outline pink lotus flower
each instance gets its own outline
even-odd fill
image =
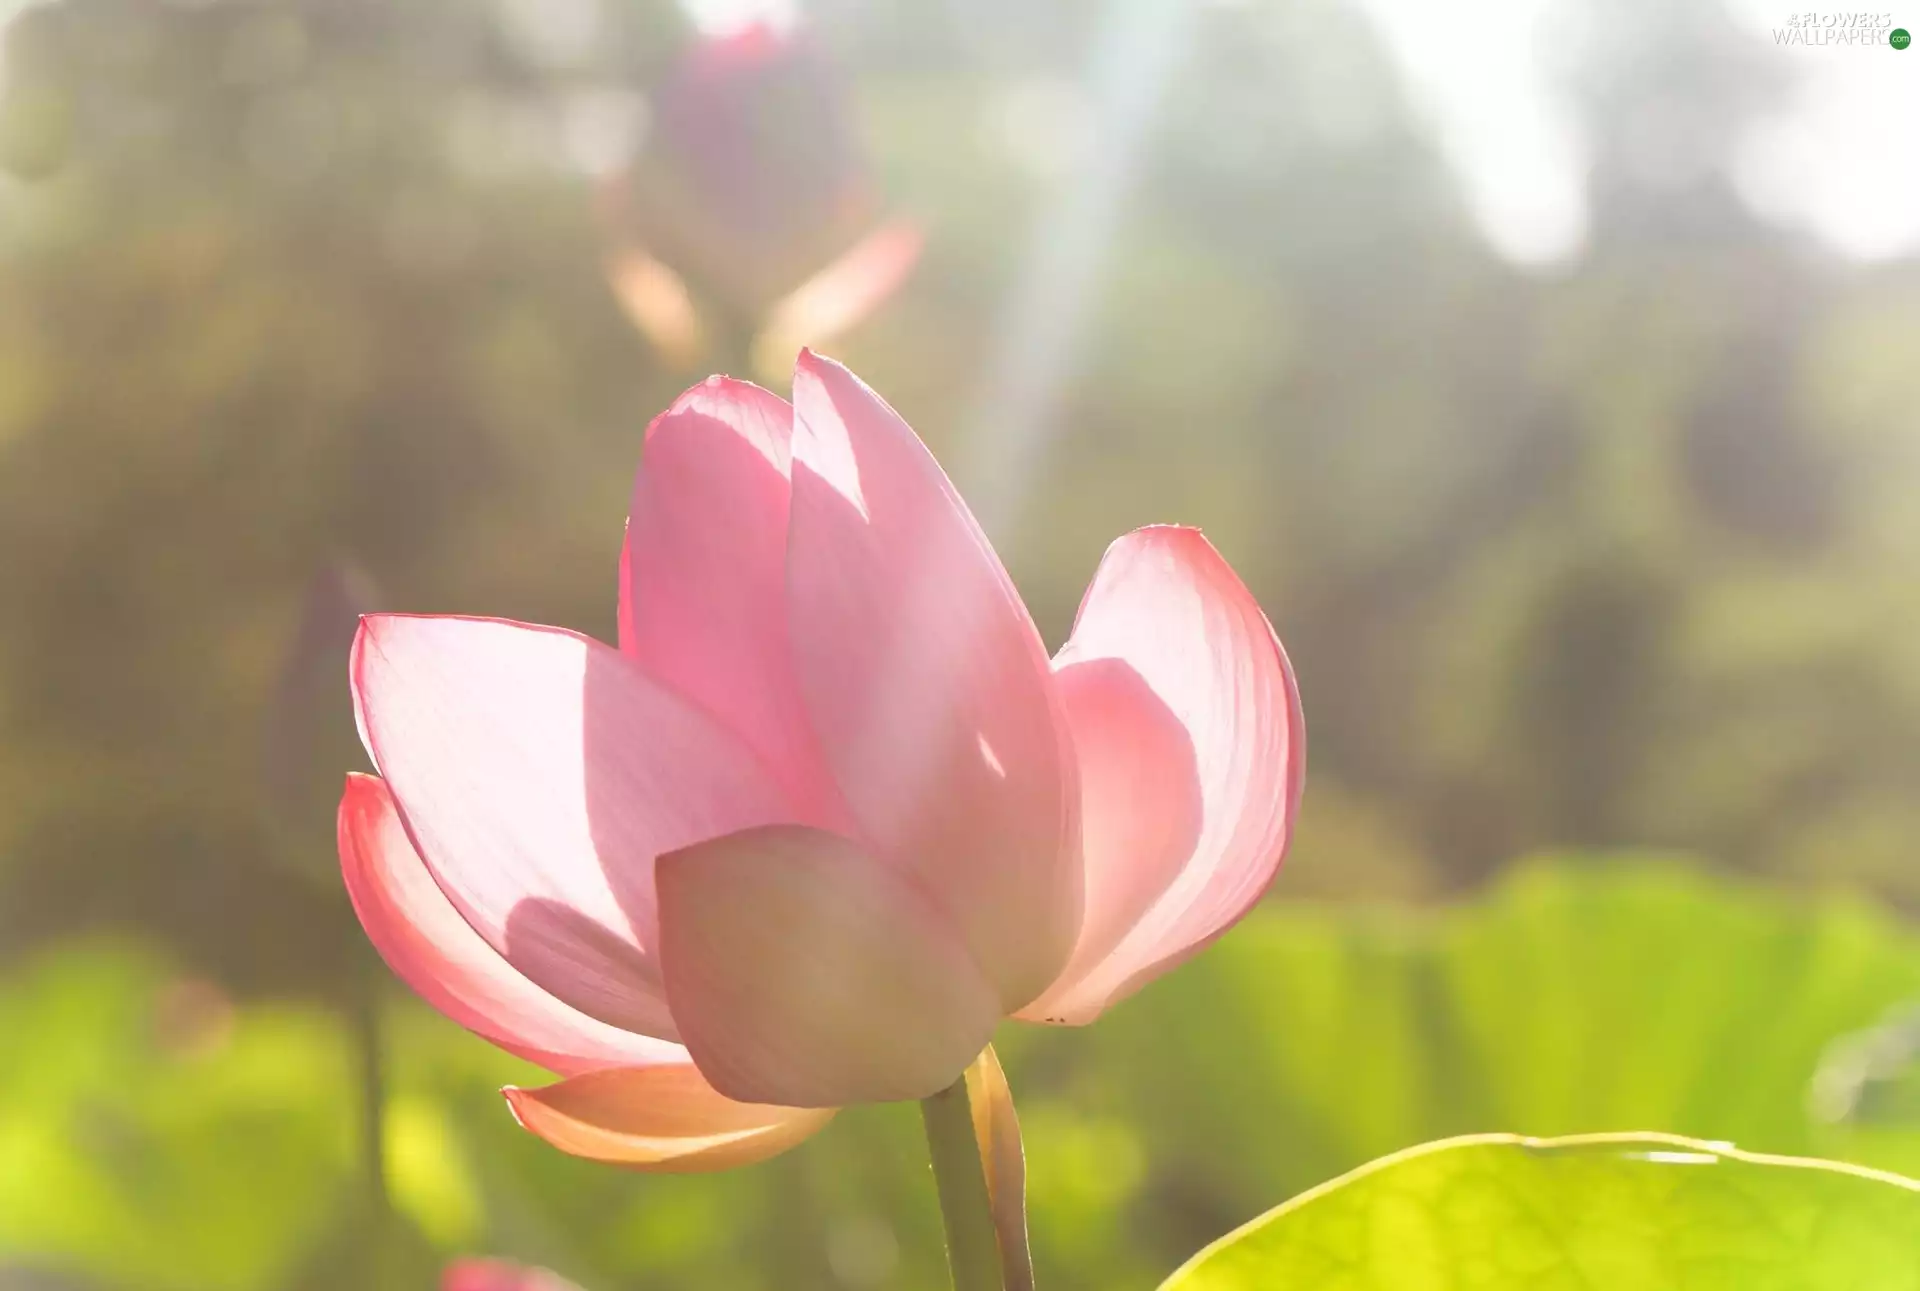
[[[649,425],[622,558],[618,649],[559,628],[463,617],[368,616],[350,662],[356,717],[379,776],[350,777],[339,814],[344,877],[364,927],[391,967],[431,1004],[481,1035],[566,1077],[551,1087],[505,1091],[520,1123],[570,1153],[654,1169],[711,1169],[769,1156],[810,1135],[842,1104],[924,1097],[951,1084],[984,1047],[1001,1017],[1079,1025],[1195,953],[1243,915],[1269,886],[1286,847],[1301,788],[1304,737],[1294,679],[1273,630],[1242,583],[1197,530],[1155,526],[1121,537],[1105,555],[1064,649],[1051,661],[1006,571],[941,469],[902,419],[844,367],[803,351],[791,405],[752,384],[710,377]]]

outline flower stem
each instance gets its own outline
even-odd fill
[[[384,1250],[392,1220],[392,1205],[387,1186],[385,1150],[385,1050],[381,1019],[381,978],[373,967],[362,965],[355,983],[351,1014],[359,1067],[359,1132],[368,1221],[373,1227],[376,1246]]]
[[[964,1076],[948,1088],[921,1100],[922,1114],[946,1233],[949,1262],[954,1291],[1003,1291],[1001,1263],[985,1175],[969,1103]]]

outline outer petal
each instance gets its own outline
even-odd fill
[[[910,870],[952,916],[1008,1010],[1032,1000],[1064,966],[1079,922],[1078,797],[1070,748],[1038,634],[991,546],[932,457],[896,413],[843,367],[803,351],[795,372],[794,483],[788,566],[790,622],[800,686],[831,767],[863,833],[887,861]]]
[[[1086,869],[1085,913],[1073,956],[1060,979],[1077,981],[1108,957],[1188,865],[1201,835],[1203,807],[1193,740],[1180,719],[1131,664],[1112,657],[1068,662],[1065,652],[1055,677],[1074,737],[1082,795],[1082,850]]]
[[[370,754],[390,787],[413,841],[439,886],[474,930],[534,982],[583,1012],[623,1029],[674,1038],[652,959],[654,904],[651,863],[658,853],[744,827],[790,818],[784,796],[749,751],[714,719],[657,682],[616,650],[564,630],[477,619],[371,616],[363,621],[351,662],[357,717]]]
[[[537,1090],[510,1088],[503,1091],[519,1124],[558,1148],[575,1156],[657,1172],[686,1172],[720,1170],[769,1158],[804,1140],[832,1119],[832,1109],[804,1109],[737,1103],[718,1094],[692,1065],[685,1065],[610,1070],[589,1073]]]
[[[428,1003],[453,1020],[511,1052],[566,1075],[613,1066],[691,1063],[684,1047],[671,1042],[618,1030],[572,1009],[536,985],[508,963],[466,923],[434,881],[414,849],[385,783],[373,776],[349,775],[338,812],[338,839],[344,882],[361,924],[389,967]]]
[[[813,1108],[924,1097],[952,1083],[987,1042],[1000,1015],[998,997],[970,956],[956,929],[907,876],[839,836],[799,825],[748,830],[661,857],[658,868],[664,972],[672,1011],[695,1061],[716,1088],[736,1099]]]
[[[1086,866],[1091,917],[1069,973],[1020,1016],[1035,1021],[1082,1023],[1200,949],[1242,916],[1271,884],[1289,840],[1304,777],[1304,728],[1292,669],[1259,606],[1225,561],[1197,530],[1156,526],[1127,535],[1111,546],[1083,603],[1072,637],[1055,662],[1064,689],[1081,697],[1069,706],[1079,736],[1098,739],[1101,725],[1137,728],[1142,763],[1158,762],[1169,781],[1198,792],[1198,837],[1181,865],[1168,866],[1168,841],[1186,836],[1192,800],[1184,791],[1146,792],[1126,757],[1091,757],[1083,766],[1086,813],[1110,818],[1087,826]],[[1149,714],[1158,710],[1177,719],[1189,737],[1187,750],[1168,749]],[[1086,680],[1095,668],[1135,678],[1128,687]],[[1095,686],[1110,691],[1103,701],[1087,696]],[[1118,930],[1110,950],[1099,947]]]
[[[812,808],[818,824],[838,825],[837,792],[821,759],[794,678],[788,637],[785,586],[792,410],[784,400],[747,382],[714,376],[687,391],[650,425],[632,497],[622,578],[622,647],[650,672],[719,716],[777,772],[798,803]]]

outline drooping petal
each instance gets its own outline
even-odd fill
[[[936,462],[899,416],[846,369],[804,351],[796,367],[793,497],[787,568],[791,633],[800,686],[829,763],[864,835],[885,859],[910,870],[958,924],[973,954],[1010,1011],[1036,997],[1064,966],[1079,923],[1078,800],[1071,750],[1038,635],[1000,560]]]
[[[833,1116],[833,1109],[806,1109],[739,1103],[719,1095],[693,1065],[604,1070],[583,1075],[540,1089],[509,1088],[503,1091],[517,1120],[525,1128],[568,1154],[652,1172],[690,1172],[720,1170],[769,1158],[790,1148],[819,1130]]]
[[[1001,1012],[997,995],[975,964],[957,930],[907,875],[837,835],[800,826],[777,826],[745,831],[662,856],[658,864],[663,970],[673,1015],[696,1064],[718,1090],[743,1101],[822,1107],[923,1097],[952,1083],[988,1040]]]
[[[716,720],[651,677],[617,650],[563,630],[493,620],[380,615],[365,618],[351,657],[356,714],[368,750],[396,800],[409,834],[439,886],[477,933],[535,983],[579,1010],[619,1028],[674,1039],[650,948],[655,916],[651,861],[659,853],[741,828],[791,818],[783,795],[753,755]]]
[[[788,634],[785,586],[792,410],[784,400],[745,381],[714,376],[687,391],[649,426],[631,502],[622,577],[622,647],[655,676],[720,717],[769,764],[816,824],[837,825],[837,791],[820,757],[794,678]]]
[[[390,968],[428,1003],[454,1021],[515,1054],[567,1076],[607,1067],[691,1062],[684,1048],[672,1042],[622,1031],[580,1013],[528,980],[470,927],[439,888],[412,845],[386,784],[375,776],[349,775],[339,808],[338,841],[345,886],[364,930]]]
[[[1137,530],[1112,544],[1087,594],[1071,638],[1055,662],[1082,747],[1123,739],[1131,725],[1141,766],[1161,765],[1157,792],[1128,758],[1110,749],[1083,764],[1088,902],[1094,954],[1077,954],[1069,972],[1019,1017],[1034,1021],[1082,1023],[1203,947],[1241,917],[1269,887],[1289,840],[1303,781],[1305,738],[1298,695],[1290,665],[1259,605],[1217,551],[1197,530],[1167,526]],[[1181,862],[1169,865],[1174,841],[1190,836],[1194,793],[1199,807],[1197,838]],[[1167,746],[1162,715],[1171,715],[1185,729],[1187,747]]]

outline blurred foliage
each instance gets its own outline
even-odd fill
[[[1019,505],[994,508],[1001,543],[1049,638],[1059,640],[1104,542],[1134,523],[1201,523],[1269,606],[1303,678],[1315,745],[1302,848],[1280,891],[1432,896],[1478,882],[1504,857],[1562,844],[1682,846],[1729,866],[1920,901],[1920,665],[1913,654],[1920,413],[1903,388],[1920,331],[1920,278],[1910,263],[1851,271],[1744,212],[1722,164],[1769,81],[1706,0],[1680,25],[1664,5],[1619,5],[1566,80],[1596,145],[1592,245],[1569,270],[1527,277],[1481,248],[1368,26],[1336,0],[1195,8],[1078,341],[1068,347]],[[327,839],[328,770],[277,830],[261,824],[261,727],[305,638],[302,603],[325,570],[364,569],[388,606],[554,620],[609,635],[618,528],[643,421],[687,381],[632,333],[604,280],[595,186],[635,99],[662,84],[691,37],[672,6],[640,0],[382,5],[365,0],[72,0],[26,8],[8,27],[0,122],[30,180],[0,184],[0,802],[0,948],[83,925],[144,925],[241,990],[331,989],[353,941],[294,879],[256,863],[291,838]],[[843,350],[968,479],[996,422],[984,371],[1032,222],[1060,201],[1099,134],[1082,72],[1109,16],[1090,2],[1020,19],[1000,0],[959,10],[888,4],[820,9],[816,43],[857,104],[876,186],[929,231],[914,281]],[[1633,147],[1656,136],[1699,153],[1649,171]]]
[[[1043,1287],[1150,1288],[1208,1241],[1283,1198],[1388,1152],[1458,1132],[1658,1129],[1769,1152],[1814,1153],[1911,1172],[1920,1166],[1920,1109],[1891,1094],[1920,1074],[1912,1049],[1869,1063],[1876,1093],[1836,1092],[1869,1030],[1907,1021],[1920,991],[1920,938],[1872,906],[1838,899],[1816,903],[1706,880],[1674,861],[1624,857],[1605,867],[1580,857],[1522,867],[1485,901],[1419,913],[1380,908],[1267,908],[1193,963],[1084,1031],[1007,1027],[1000,1037],[1026,1131],[1035,1257]],[[332,1235],[355,1220],[348,1037],[332,1014],[277,1005],[236,1006],[131,948],[83,943],[37,956],[0,993],[0,1024],[36,1039],[34,1060],[0,1074],[0,1257],[86,1275],[106,1289],[380,1286],[342,1273]],[[586,1287],[867,1288],[939,1285],[939,1216],[913,1106],[852,1108],[803,1148],[765,1165],[716,1176],[639,1176],[567,1158],[515,1127],[496,1090],[548,1078],[412,1003],[387,1011],[392,1056],[387,1175],[406,1233],[399,1251],[487,1251],[549,1266]]]
[[[816,3],[821,64],[845,79],[875,194],[927,228],[927,252],[909,286],[840,348],[990,507],[997,540],[1048,638],[1061,639],[1102,545],[1141,522],[1204,525],[1267,605],[1302,679],[1314,745],[1301,833],[1273,905],[1243,931],[1086,1034],[1008,1036],[1033,1161],[1034,1228],[1044,1286],[1149,1286],[1206,1240],[1276,1199],[1411,1141],[1471,1130],[1662,1129],[1920,1171],[1910,1000],[1920,997],[1914,940],[1874,907],[1804,890],[1841,887],[1920,909],[1920,264],[1866,270],[1759,220],[1728,177],[1746,127],[1779,94],[1770,70],[1711,0],[1566,1],[1563,84],[1592,143],[1592,235],[1582,257],[1552,273],[1523,273],[1478,240],[1371,27],[1339,0],[1191,5],[1085,324],[1061,354],[1017,499],[979,468],[1008,417],[992,402],[996,341],[1025,276],[1032,230],[1113,142],[1085,73],[1130,5]],[[538,1076],[414,1009],[393,1009],[387,1174],[405,1231],[370,1243],[359,1211],[355,1044],[346,1013],[363,980],[364,944],[330,873],[330,801],[357,753],[329,658],[364,570],[382,605],[559,622],[611,637],[617,542],[646,418],[697,375],[650,351],[623,317],[604,276],[605,167],[646,155],[646,98],[669,81],[693,34],[666,0],[0,0],[0,1258],[143,1288],[369,1286],[365,1252],[425,1270],[435,1252],[493,1250],[553,1265],[589,1288],[933,1285],[939,1228],[911,1108],[864,1108],[768,1166],[717,1179],[638,1179],[557,1156],[513,1127],[496,1086]],[[1343,909],[1339,903],[1455,899],[1540,848],[1679,847],[1778,888],[1752,895],[1672,868],[1571,851],[1483,903],[1431,912]],[[228,1020],[184,1044],[156,1021],[176,999]]]
[[[1681,1138],[1643,1138],[1456,1143],[1407,1152],[1280,1208],[1181,1270],[1162,1291],[1253,1291],[1279,1286],[1311,1286],[1326,1291],[1469,1286],[1479,1291],[1630,1286],[1653,1291],[1716,1291],[1772,1283],[1823,1291],[1907,1288],[1920,1257],[1920,1184],[1823,1164],[1724,1155],[1719,1145]]]
[[[1272,907],[1173,977],[1081,1035],[1006,1038],[1002,1046],[1026,1109],[1109,1131],[1111,1160],[1085,1172],[1103,1182],[1132,1177],[1114,1205],[1087,1203],[1077,1216],[1054,1215],[1046,1134],[1032,1133],[1035,1241],[1055,1280],[1097,1287],[1139,1281],[1131,1269],[1172,1266],[1268,1204],[1383,1154],[1453,1134],[1501,1131],[1539,1135],[1656,1129],[1774,1152],[1830,1155],[1910,1172],[1919,1141],[1889,1127],[1876,1139],[1809,1115],[1810,1085],[1829,1043],[1920,993],[1920,941],[1875,908],[1838,900],[1808,907],[1785,896],[1713,884],[1673,860],[1571,857],[1515,873],[1487,902],[1431,913]],[[1098,1225],[1068,1251],[1046,1245],[1077,1222]]]
[[[93,1272],[111,1285],[220,1291],[280,1285],[321,1230],[351,1160],[349,1056],[345,1039],[324,1017],[273,1006],[237,1011],[211,983],[169,974],[155,957],[117,944],[78,941],[36,959],[0,986],[0,1032],[32,1047],[9,1046],[10,1060],[0,1068],[0,1253]]]

